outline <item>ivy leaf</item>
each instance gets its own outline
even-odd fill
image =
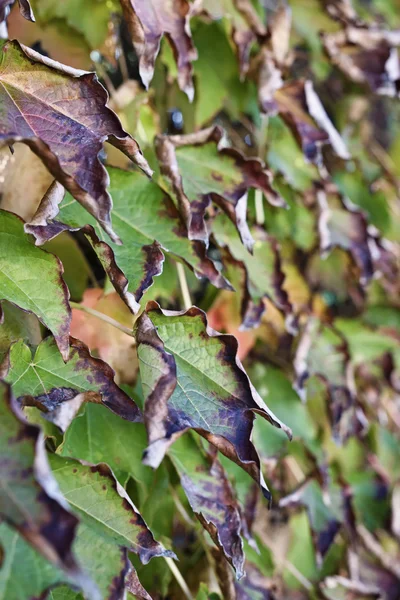
[[[317,196],[320,209],[319,225],[321,248],[322,252],[329,252],[332,247],[338,246],[350,252],[361,273],[361,283],[365,284],[370,280],[373,274],[373,262],[368,242],[370,237],[368,230],[368,226],[367,219],[361,211],[351,206],[347,206],[345,199],[341,199],[340,195],[334,190],[333,194],[321,189],[317,191]]]
[[[248,253],[240,242],[232,224],[225,215],[220,215],[213,221],[212,232],[219,245],[224,248],[223,261],[224,265],[227,270],[227,276],[233,284],[237,292],[241,293],[242,299],[241,313],[242,317],[242,329],[250,329],[258,326],[265,310],[264,298],[270,299],[274,305],[288,315],[293,311],[285,290],[283,286],[285,277],[282,271],[277,241],[272,237],[267,235],[260,226],[252,231],[255,242],[252,255]]]
[[[53,473],[63,494],[84,525],[93,529],[115,545],[126,548],[138,555],[142,563],[146,564],[153,558],[158,556],[175,557],[174,553],[165,549],[161,544],[156,541],[136,508],[125,491],[115,478],[110,468],[104,463],[94,466],[84,465],[75,460],[53,454],[49,458],[50,465]]]
[[[279,501],[280,507],[292,507],[304,506],[307,510],[319,564],[322,564],[323,559],[327,553],[333,542],[335,537],[341,526],[341,522],[333,508],[327,505],[325,501],[320,487],[317,481],[310,479],[303,483],[293,492]]]
[[[2,107],[0,114],[0,144],[5,145],[20,142],[26,143],[42,160],[50,172],[97,220],[114,241],[119,241],[112,229],[110,214],[112,203],[106,188],[109,182],[107,173],[98,157],[106,140],[122,151],[147,173],[152,174],[137,144],[122,128],[117,116],[106,105],[107,93],[94,74],[76,70],[56,62],[14,41],[7,41],[0,46],[0,96]]]
[[[172,0],[168,2],[161,0],[121,0],[123,11],[139,61],[139,70],[142,81],[147,90],[153,77],[156,58],[159,52],[161,39],[165,33],[174,51],[178,68],[178,80],[180,87],[187,95],[191,102],[194,96],[194,88],[192,78],[192,61],[197,60],[197,53],[191,37],[189,20],[190,16],[190,3],[186,0]]]
[[[2,484],[0,488],[0,516],[23,536],[25,540],[51,562],[61,568],[75,581],[86,588],[91,598],[92,585],[85,579],[76,562],[71,549],[78,521],[74,515],[68,510],[68,506],[58,490],[50,471],[45,451],[43,434],[38,427],[27,423],[11,395],[9,386],[0,381],[0,447],[1,463],[0,468]]]
[[[79,394],[85,394],[87,399],[97,402],[101,402],[111,410],[124,419],[135,422],[140,421],[142,417],[140,411],[134,402],[114,383],[114,371],[104,362],[91,356],[86,346],[78,340],[71,338],[71,348],[69,360],[64,363],[53,339],[49,337],[41,342],[33,357],[30,348],[20,341],[12,345],[9,355],[9,369],[6,379],[12,386],[14,395],[21,400],[28,401],[26,397],[43,411],[50,413],[65,402],[73,399]]]
[[[8,353],[12,343],[22,339],[26,342],[33,345],[38,345],[42,339],[41,328],[39,321],[34,315],[21,310],[11,303],[4,301],[1,305],[3,322],[0,326],[0,364]]]
[[[155,302],[150,302],[137,322],[137,338],[140,373],[146,397],[144,415],[149,441],[145,456],[145,463],[155,467],[159,465],[168,447],[187,429],[194,429],[217,447],[222,453],[245,469],[261,486],[264,494],[269,498],[270,494],[262,477],[258,455],[250,439],[254,418],[254,412],[260,414],[276,427],[284,429],[290,438],[291,432],[269,410],[251,384],[237,356],[237,341],[233,336],[219,334],[208,327],[205,315],[200,309],[193,307],[186,312],[162,311]]]
[[[24,232],[23,222],[14,214],[4,211],[0,211],[0,300],[8,300],[22,309],[35,314],[46,327],[53,333],[58,347],[64,359],[68,359],[69,349],[69,330],[71,319],[71,310],[68,303],[69,293],[62,277],[62,265],[58,258],[34,246],[31,240]]]
[[[173,190],[177,198],[181,212],[187,224],[189,239],[202,241],[208,244],[209,234],[204,217],[207,208],[212,201],[222,208],[235,224],[246,248],[251,252],[253,245],[253,241],[246,221],[247,203],[247,192],[251,187],[262,190],[271,204],[275,206],[284,206],[285,202],[271,186],[272,176],[262,161],[257,158],[246,158],[234,148],[220,148],[223,132],[220,127],[216,126],[195,133],[181,136],[159,136],[156,140],[156,148],[162,172],[171,181]]]
[[[298,80],[281,85],[277,85],[277,89],[271,94],[265,86],[259,84],[259,100],[262,110],[268,114],[279,114],[291,130],[308,161],[321,164],[322,160],[321,147],[329,142],[337,155],[343,159],[349,159],[350,155],[343,140],[329,118],[310,80]]]
[[[89,219],[89,224],[85,228],[88,218],[82,208],[68,196],[61,205],[57,221],[52,220],[58,213],[58,204],[52,213],[47,213],[47,224],[41,225],[42,216],[33,219],[25,229],[36,236],[37,242],[41,244],[52,238],[65,229],[72,230],[82,229],[89,238],[114,287],[133,312],[138,312],[140,299],[153,282],[153,278],[162,272],[164,257],[163,250],[179,258],[191,267],[198,277],[207,277],[215,286],[230,289],[230,285],[221,275],[211,260],[207,257],[204,244],[188,241],[186,229],[170,197],[155,183],[139,173],[129,172],[114,168],[108,168],[111,184],[110,189],[114,200],[113,221],[117,232],[124,242],[123,246],[107,242],[106,238],[94,220]]]
[[[209,453],[206,457],[193,438],[188,434],[175,441],[168,454],[179,473],[181,484],[192,508],[200,522],[208,532],[215,543],[222,551],[227,559],[234,568],[239,579],[244,575],[244,559],[243,544],[241,539],[242,519],[240,508],[227,475],[217,457]]]
[[[18,0],[19,4],[20,11],[23,17],[28,20],[34,22],[35,20],[33,12],[29,2],[29,0]],[[15,0],[0,0],[0,23],[6,19],[6,9],[14,4]]]

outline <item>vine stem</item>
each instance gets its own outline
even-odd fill
[[[181,290],[184,307],[187,311],[192,305],[192,303],[189,290],[185,273],[184,268],[181,262],[176,262],[176,267],[180,286]]]
[[[70,307],[87,313],[118,329],[133,338],[135,337],[131,328],[125,326],[116,320],[101,312],[91,308],[78,303],[70,301]]]
[[[172,559],[168,557],[163,557],[180,587],[185,596],[189,600],[195,600],[187,584],[175,563]]]

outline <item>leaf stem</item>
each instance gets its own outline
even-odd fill
[[[168,557],[163,557],[176,580],[185,596],[189,600],[194,600],[194,598],[190,591],[189,587],[188,587],[186,582],[183,577],[175,563],[172,559]]]
[[[185,273],[184,268],[181,262],[176,262],[176,267],[183,300],[184,308],[188,310],[192,305],[192,303],[189,290]]]
[[[71,300],[70,304],[71,308],[77,309],[87,313],[118,329],[129,336],[134,338],[133,330],[125,326],[107,315],[89,307],[83,305],[79,303],[73,302]]]

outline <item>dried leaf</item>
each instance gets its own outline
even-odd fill
[[[271,497],[260,471],[258,455],[250,439],[255,411],[276,427],[284,429],[289,437],[292,433],[269,410],[251,384],[237,356],[237,342],[233,336],[219,334],[207,327],[206,315],[195,306],[186,312],[162,311],[155,302],[147,304],[146,310],[137,322],[137,337],[140,371],[146,398],[144,413],[149,442],[145,457],[146,464],[155,467],[159,465],[167,449],[184,431],[193,428],[217,447],[220,451],[247,471],[261,486],[266,497]]]
[[[114,383],[114,373],[108,365],[99,359],[93,358],[84,344],[78,340],[71,338],[71,350],[69,360],[64,363],[53,339],[49,337],[41,342],[33,357],[30,348],[20,341],[12,345],[9,355],[9,369],[6,379],[12,386],[14,395],[25,402],[33,403],[45,412],[51,413],[65,402],[73,399],[79,394],[87,394],[87,399],[96,402],[100,401],[111,410],[121,417],[129,421],[136,422],[141,421],[141,413],[133,400]]]
[[[197,60],[197,52],[193,44],[190,32],[190,3],[186,0],[171,0],[167,2],[163,0],[121,0],[123,11],[139,61],[139,68],[141,79],[147,89],[153,77],[156,57],[159,53],[161,38],[165,34],[173,49],[177,63],[179,84],[181,88],[192,102],[194,95],[194,88],[192,78],[192,61]]]
[[[202,241],[208,245],[209,234],[204,217],[207,208],[212,201],[222,208],[236,225],[244,245],[251,251],[253,242],[246,220],[247,206],[247,193],[250,188],[258,188],[265,194],[269,202],[275,206],[284,206],[284,201],[271,186],[272,176],[263,162],[256,158],[245,158],[234,148],[220,148],[223,132],[220,127],[216,126],[195,133],[182,136],[159,136],[156,141],[157,153],[163,174],[171,180],[173,190],[178,200],[180,210],[187,224],[189,239]]]
[[[169,456],[177,470],[180,477],[181,484],[192,508],[200,522],[210,535],[214,542],[221,550],[230,564],[234,567],[238,580],[244,575],[244,559],[243,544],[241,539],[242,519],[240,508],[227,475],[217,457],[210,454],[206,456],[202,452],[193,437],[187,434],[176,441],[169,451]]]
[[[28,20],[34,22],[35,20],[33,12],[29,2],[29,0],[18,0],[20,11],[23,17]],[[13,5],[16,0],[0,0],[0,23],[6,19],[6,12],[7,8]]]
[[[143,295],[153,282],[153,278],[161,273],[164,260],[163,250],[178,257],[191,267],[198,277],[206,277],[217,287],[230,288],[229,284],[221,275],[211,260],[207,257],[204,245],[199,242],[190,242],[187,238],[187,232],[178,212],[171,199],[158,185],[139,173],[128,172],[114,168],[109,168],[111,184],[110,188],[114,199],[113,218],[116,230],[124,243],[123,247],[108,241],[94,220],[88,219],[83,209],[68,196],[58,209],[58,204],[53,212],[46,212],[46,220],[41,224],[35,217],[26,229],[36,236],[37,242],[41,244],[57,235],[62,231],[82,229],[89,238],[114,287],[133,312],[139,311],[139,303]],[[57,220],[53,220],[60,209]]]
[[[150,174],[149,168],[136,142],[123,130],[117,117],[106,105],[107,93],[99,83],[95,74],[75,70],[45,57],[15,41],[7,41],[1,46],[0,93],[3,107],[0,117],[0,138],[2,145],[24,142],[41,158],[50,172],[97,220],[114,241],[119,241],[111,226],[110,213],[112,204],[110,196],[106,189],[108,182],[108,176],[98,157],[106,139]]]
[[[68,301],[69,297],[69,292],[62,278],[62,265],[58,258],[34,246],[31,240],[24,232],[23,223],[16,215],[0,210],[0,299],[9,301],[26,311],[34,313],[47,328],[53,333],[58,347],[64,359],[68,359],[69,349],[69,330],[71,319],[71,312]]]

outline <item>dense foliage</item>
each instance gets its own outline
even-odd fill
[[[0,558],[0,600],[121,600],[125,599],[270,600],[400,598],[400,164],[399,160],[400,10],[396,0],[193,0],[0,0]]]

